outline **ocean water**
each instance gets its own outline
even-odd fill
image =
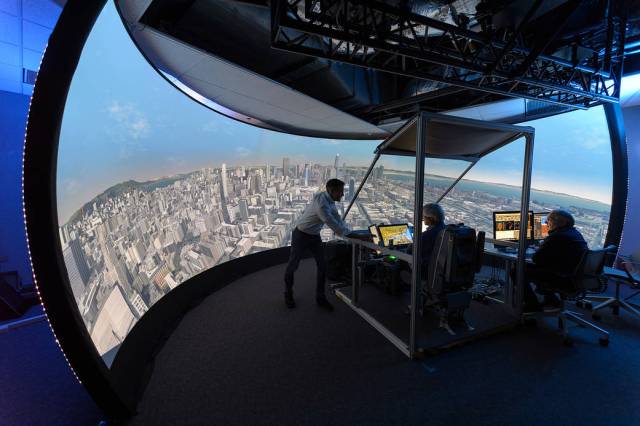
[[[609,212],[611,208],[610,205],[597,201],[570,195],[532,189],[531,192],[531,202],[538,203],[548,204],[556,206],[568,207],[572,206],[584,209],[589,209],[601,212]],[[519,199],[521,194],[521,188],[513,186],[468,180],[463,179],[453,188],[463,191],[475,191],[488,193],[492,195],[508,198]],[[453,183],[455,179],[437,176],[428,176],[426,180],[433,185],[447,187]],[[414,177],[411,175],[389,173],[384,174],[390,178],[402,181],[413,181]]]

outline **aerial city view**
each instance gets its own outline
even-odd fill
[[[366,167],[349,167],[336,155],[334,165],[292,164],[289,158],[282,158],[282,165],[244,166],[222,164],[220,168],[208,168],[146,182],[126,181],[110,188],[83,206],[59,230],[70,283],[84,321],[97,348],[109,365],[119,345],[139,318],[164,295],[189,278],[220,263],[257,252],[289,245],[292,228],[307,204],[328,179],[336,176],[346,182],[345,196],[337,208],[343,213],[366,172]],[[413,223],[413,172],[391,170],[379,165],[372,172],[346,218],[351,227],[363,229],[373,223]],[[519,210],[519,188],[473,181],[463,180],[441,201],[448,223],[464,223],[491,236],[493,210]],[[583,199],[544,191],[532,191],[532,211],[546,211],[559,206],[560,201],[575,215],[578,226],[591,246],[601,246],[607,229],[608,213],[604,204]],[[428,175],[425,187],[425,202],[435,201],[454,179]],[[324,241],[334,238],[332,231],[325,227],[321,235]]]

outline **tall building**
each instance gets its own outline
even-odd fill
[[[267,164],[265,168],[265,178],[267,183],[271,182],[270,181],[271,173],[271,166]]]
[[[304,186],[308,186],[309,168],[309,164],[307,163],[305,163],[304,168]]]
[[[69,244],[63,249],[63,257],[67,270],[70,284],[75,297],[79,297],[84,293],[85,287],[89,280],[90,276],[90,272],[86,260],[79,242],[77,239],[69,240]]]
[[[118,281],[120,285],[127,295],[130,291],[133,280],[129,271],[125,264],[122,260],[118,259],[115,263],[114,268],[115,266],[115,273]]]
[[[285,177],[289,175],[290,161],[291,160],[287,157],[284,157],[283,160],[283,177]]]
[[[338,178],[339,164],[339,157],[340,159],[339,153],[337,153],[334,162],[334,168],[333,177]]]
[[[248,203],[246,199],[240,199],[239,204],[239,208],[241,220],[245,221],[247,220],[249,216],[248,207]]]
[[[221,203],[223,215],[223,218],[226,223],[231,223],[230,217],[228,213],[227,207],[228,193],[228,187],[226,165],[225,163],[222,164],[221,173],[222,190],[221,193]]]
[[[226,164],[224,163],[222,164],[221,173],[222,192],[225,202],[228,197],[228,186],[227,177]]]
[[[67,226],[66,225],[64,226],[59,228],[59,233],[61,244],[62,246],[66,246],[69,242],[70,238]]]
[[[355,180],[352,176],[349,180],[349,201],[353,200],[355,193]]]

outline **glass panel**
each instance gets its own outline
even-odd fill
[[[567,210],[574,216],[577,229],[581,232],[591,248],[601,248],[606,237],[611,207],[612,181],[612,164],[610,139],[603,107],[599,106],[586,110],[579,110],[522,124],[536,128],[531,197],[532,207],[535,211],[547,211],[558,208]]]
[[[493,211],[520,211],[520,206],[523,162],[524,152],[524,138],[510,144],[480,159],[476,164],[440,203],[444,210],[446,223],[462,223],[473,228],[477,231],[484,231],[490,239],[493,235]]]
[[[415,194],[415,157],[409,157],[385,155],[379,159],[347,217],[348,222],[352,224],[357,228],[363,229],[373,224],[408,223],[413,227],[413,214]]]

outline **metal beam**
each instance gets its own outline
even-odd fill
[[[273,13],[272,44],[274,48],[346,63],[415,78],[435,81],[454,86],[506,96],[517,97],[585,108],[604,103],[618,102],[620,79],[621,58],[603,53],[569,60],[544,54],[545,49],[556,37],[562,26],[582,0],[573,0],[563,6],[556,22],[549,23],[552,29],[533,45],[527,47],[518,35],[520,28],[505,42],[494,34],[477,33],[378,1],[350,0],[274,0],[272,4]],[[617,18],[609,18],[609,36],[602,41],[612,46],[622,45],[624,33],[624,21]],[[537,2],[528,14],[535,14]]]

